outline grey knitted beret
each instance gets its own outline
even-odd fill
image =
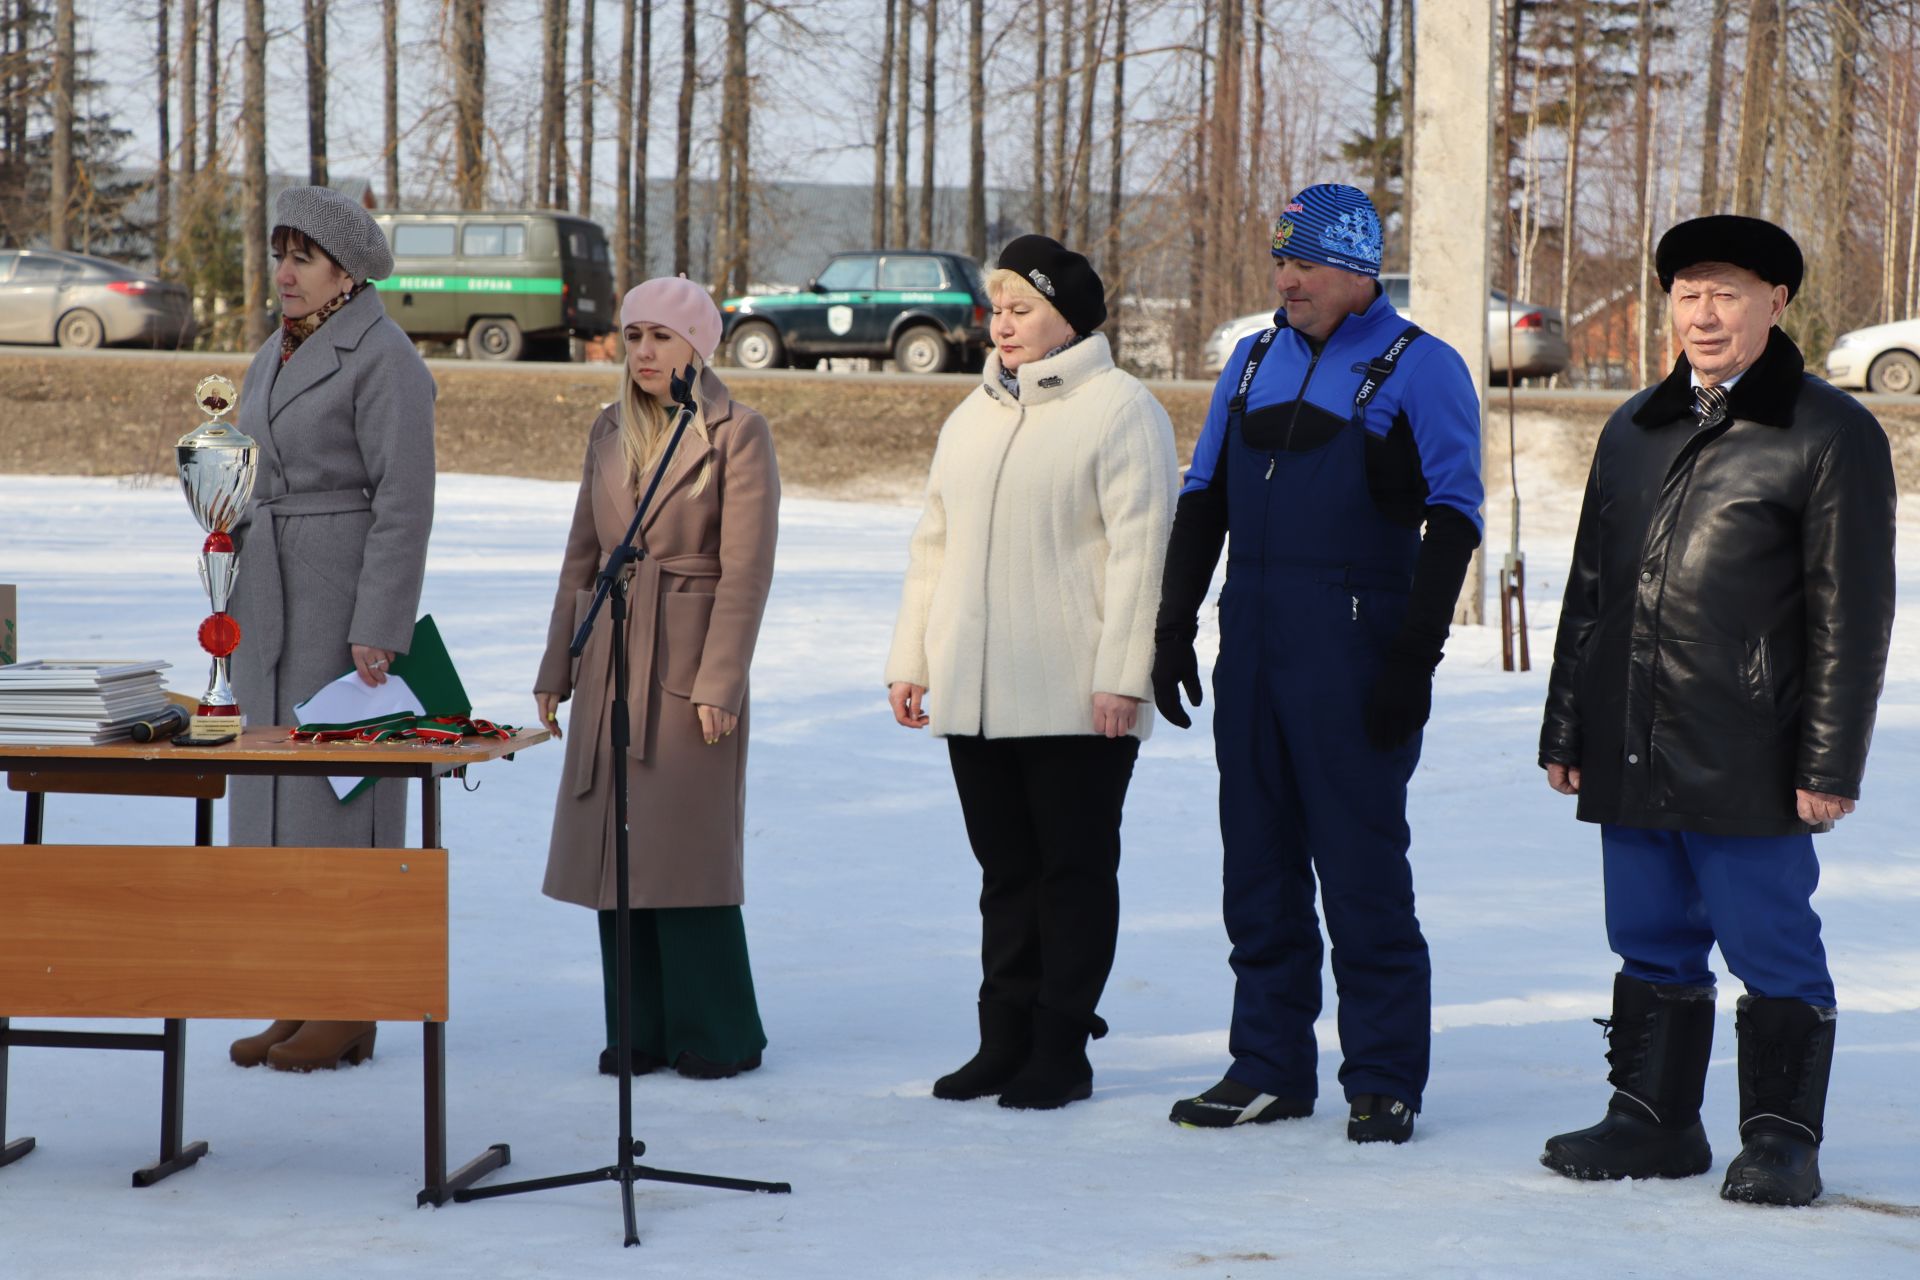
[[[274,223],[300,232],[319,245],[358,284],[391,276],[394,264],[387,240],[369,212],[354,200],[329,188],[317,186],[289,187],[277,195]]]

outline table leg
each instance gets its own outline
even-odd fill
[[[184,1057],[185,1023],[184,1019],[165,1019],[162,1037],[162,1085],[160,1161],[133,1173],[132,1186],[140,1187],[150,1186],[179,1170],[191,1166],[208,1152],[208,1144],[202,1140],[183,1145],[184,1117]]]
[[[45,798],[45,792],[30,791],[25,794],[25,826],[23,844],[36,845],[43,842],[43,833]]]
[[[429,1022],[424,1024],[425,1184],[416,1199],[417,1207],[431,1204],[438,1207],[453,1198],[453,1193],[468,1187],[489,1173],[510,1163],[510,1147],[504,1143],[492,1145],[448,1176],[446,1170],[445,1108],[445,1023]]]
[[[24,1156],[34,1149],[36,1141],[33,1137],[22,1137],[9,1142],[6,1138],[7,1073],[9,1044],[9,1019],[0,1016],[0,1166],[8,1165]]]

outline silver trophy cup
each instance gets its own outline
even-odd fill
[[[199,574],[214,612],[200,625],[199,640],[212,659],[209,683],[192,720],[189,734],[198,738],[239,732],[244,721],[230,681],[229,660],[240,639],[239,625],[226,611],[237,574],[237,559],[231,531],[245,513],[254,483],[258,461],[258,443],[220,419],[238,400],[233,382],[222,375],[203,378],[195,390],[195,401],[210,419],[176,442],[177,467],[183,490],[198,522],[208,532],[199,559]]]

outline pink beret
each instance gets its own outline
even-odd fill
[[[683,276],[649,279],[626,293],[620,309],[621,329],[636,324],[657,324],[669,328],[689,342],[703,362],[710,362],[722,336],[723,325],[721,314],[705,290]]]

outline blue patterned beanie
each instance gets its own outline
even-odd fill
[[[1271,251],[1274,258],[1293,257],[1373,277],[1379,275],[1382,247],[1382,228],[1369,196],[1351,185],[1319,184],[1304,189],[1290,201],[1274,224]]]

